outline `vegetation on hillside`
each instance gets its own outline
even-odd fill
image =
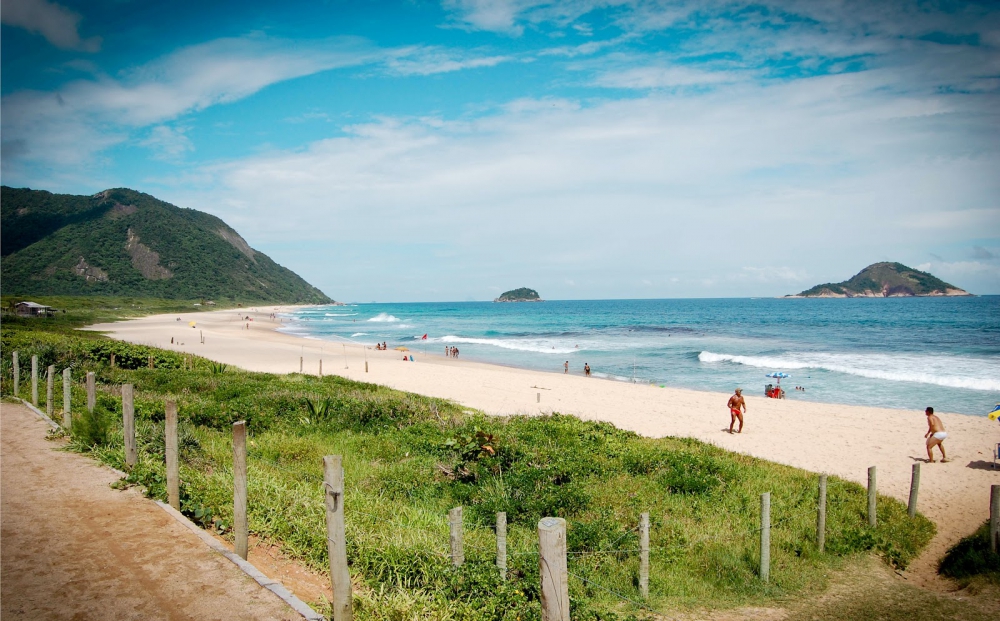
[[[331,299],[289,270],[249,247],[243,239],[219,218],[191,209],[182,209],[130,189],[113,189],[90,196],[57,195],[47,192],[5,187],[0,188],[0,247],[2,251],[2,276],[5,294],[24,296],[53,295],[134,296],[226,302],[325,303]]]
[[[967,295],[964,291],[955,286],[941,280],[931,274],[914,269],[897,262],[883,262],[870,265],[848,280],[840,283],[828,283],[815,286],[800,293],[800,297],[835,296],[855,297],[860,296],[874,297],[944,295],[949,293],[953,294]]]
[[[567,518],[573,619],[624,619],[644,612],[619,596],[637,600],[637,526],[640,512],[651,512],[651,609],[714,608],[765,603],[822,591],[830,571],[872,550],[892,565],[904,567],[931,538],[935,527],[922,516],[910,520],[902,503],[880,496],[878,527],[866,526],[866,491],[858,485],[830,477],[827,552],[819,555],[815,546],[816,475],[682,438],[650,439],[601,423],[556,414],[543,417],[488,417],[448,402],[339,378],[248,373],[194,357],[190,371],[182,354],[109,340],[95,334],[45,330],[46,323],[5,322],[1,331],[3,391],[11,390],[10,352],[18,349],[23,366],[34,353],[46,364],[74,369],[73,412],[84,413],[83,373],[95,371],[100,389],[95,420],[75,422],[73,445],[116,467],[124,468],[119,384],[134,383],[140,460],[127,482],[143,485],[152,497],[165,498],[163,443],[164,398],[177,399],[181,424],[181,500],[184,513],[229,537],[232,520],[231,422],[248,420],[250,531],[321,572],[326,568],[321,456],[344,454],[348,556],[356,587],[355,613],[362,621],[412,618],[526,620],[540,616],[536,521],[549,514]],[[759,494],[772,492],[772,578],[766,585],[757,578]],[[448,561],[446,512],[455,505],[465,506],[467,562],[456,570]],[[502,582],[494,565],[494,515],[506,510],[509,521],[509,579]],[[156,369],[146,369],[149,355],[156,356]],[[119,367],[108,366],[112,350]],[[22,391],[29,371],[22,369]]]
[[[533,289],[523,287],[505,292],[498,297],[495,301],[502,302],[541,301],[539,294]]]

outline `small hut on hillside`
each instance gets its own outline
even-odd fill
[[[18,316],[29,317],[51,317],[56,310],[51,307],[28,301],[24,301],[16,304],[15,307],[15,312]]]

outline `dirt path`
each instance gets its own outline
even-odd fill
[[[82,456],[55,450],[60,445],[44,439],[48,426],[23,406],[4,402],[0,408],[0,546],[0,601],[0,615],[5,621],[44,619],[268,620],[301,621],[301,617],[274,595],[257,584],[226,559],[208,548],[193,533],[134,491],[122,492],[108,488],[117,476]]]

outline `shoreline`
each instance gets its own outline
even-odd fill
[[[601,420],[648,437],[691,437],[728,450],[814,472],[830,474],[865,485],[869,465],[878,467],[879,492],[907,502],[912,464],[926,461],[923,435],[926,430],[925,414],[917,411],[746,396],[747,410],[744,434],[729,434],[728,394],[601,379],[458,359],[413,348],[417,361],[405,363],[399,350],[377,351],[359,343],[326,341],[278,331],[283,324],[268,317],[289,310],[288,306],[247,308],[153,316],[85,328],[108,333],[108,337],[200,356],[249,370],[282,374],[299,372],[300,362],[304,373],[333,375],[453,401],[491,415],[535,415],[559,412],[590,420]],[[946,446],[951,462],[922,465],[919,511],[938,524],[938,534],[905,574],[914,582],[942,588],[945,583],[936,577],[936,562],[952,544],[972,532],[988,517],[989,485],[1000,482],[1000,470],[992,470],[991,443],[1000,442],[1000,428],[986,417],[939,412],[949,434]],[[198,334],[204,333],[205,344],[200,344]],[[194,320],[198,333],[188,326]]]

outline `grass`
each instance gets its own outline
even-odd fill
[[[539,617],[536,522],[548,514],[568,520],[570,591],[574,619],[640,618],[646,613],[621,597],[638,601],[637,527],[641,511],[651,513],[650,609],[663,610],[725,609],[778,603],[823,593],[832,574],[874,551],[890,566],[904,567],[932,537],[935,527],[925,518],[908,519],[904,504],[880,496],[878,528],[867,527],[865,489],[832,476],[828,482],[827,554],[818,554],[815,545],[816,475],[730,452],[691,439],[648,439],[609,425],[560,415],[541,417],[488,417],[448,402],[339,378],[249,373],[196,358],[188,371],[178,354],[65,331],[38,330],[48,324],[4,324],[2,331],[4,391],[10,390],[10,351],[18,348],[23,366],[34,352],[59,369],[70,365],[78,382],[86,369],[97,373],[99,419],[110,426],[104,436],[102,423],[76,421],[72,446],[118,468],[124,468],[119,384],[134,383],[140,461],[126,482],[143,485],[152,497],[165,498],[162,430],[165,398],[178,400],[180,420],[182,510],[201,524],[229,536],[232,519],[231,423],[248,421],[250,531],[317,571],[327,569],[321,460],[327,453],[344,455],[348,557],[356,586],[356,617],[363,620],[418,619],[526,620]],[[771,492],[772,542],[770,583],[757,579],[759,494]],[[466,565],[455,570],[447,557],[447,511],[458,504],[465,507]],[[496,511],[508,512],[508,580],[501,580],[494,565]],[[106,353],[111,346],[131,348],[117,358],[126,368],[110,368]],[[73,388],[73,412],[85,411],[82,383]],[[144,368],[149,354],[157,357],[157,369]]]
[[[972,535],[964,538],[949,550],[939,564],[939,572],[943,575],[957,580],[962,587],[977,591],[985,587],[1000,587],[1000,555],[990,549],[989,519]]]

